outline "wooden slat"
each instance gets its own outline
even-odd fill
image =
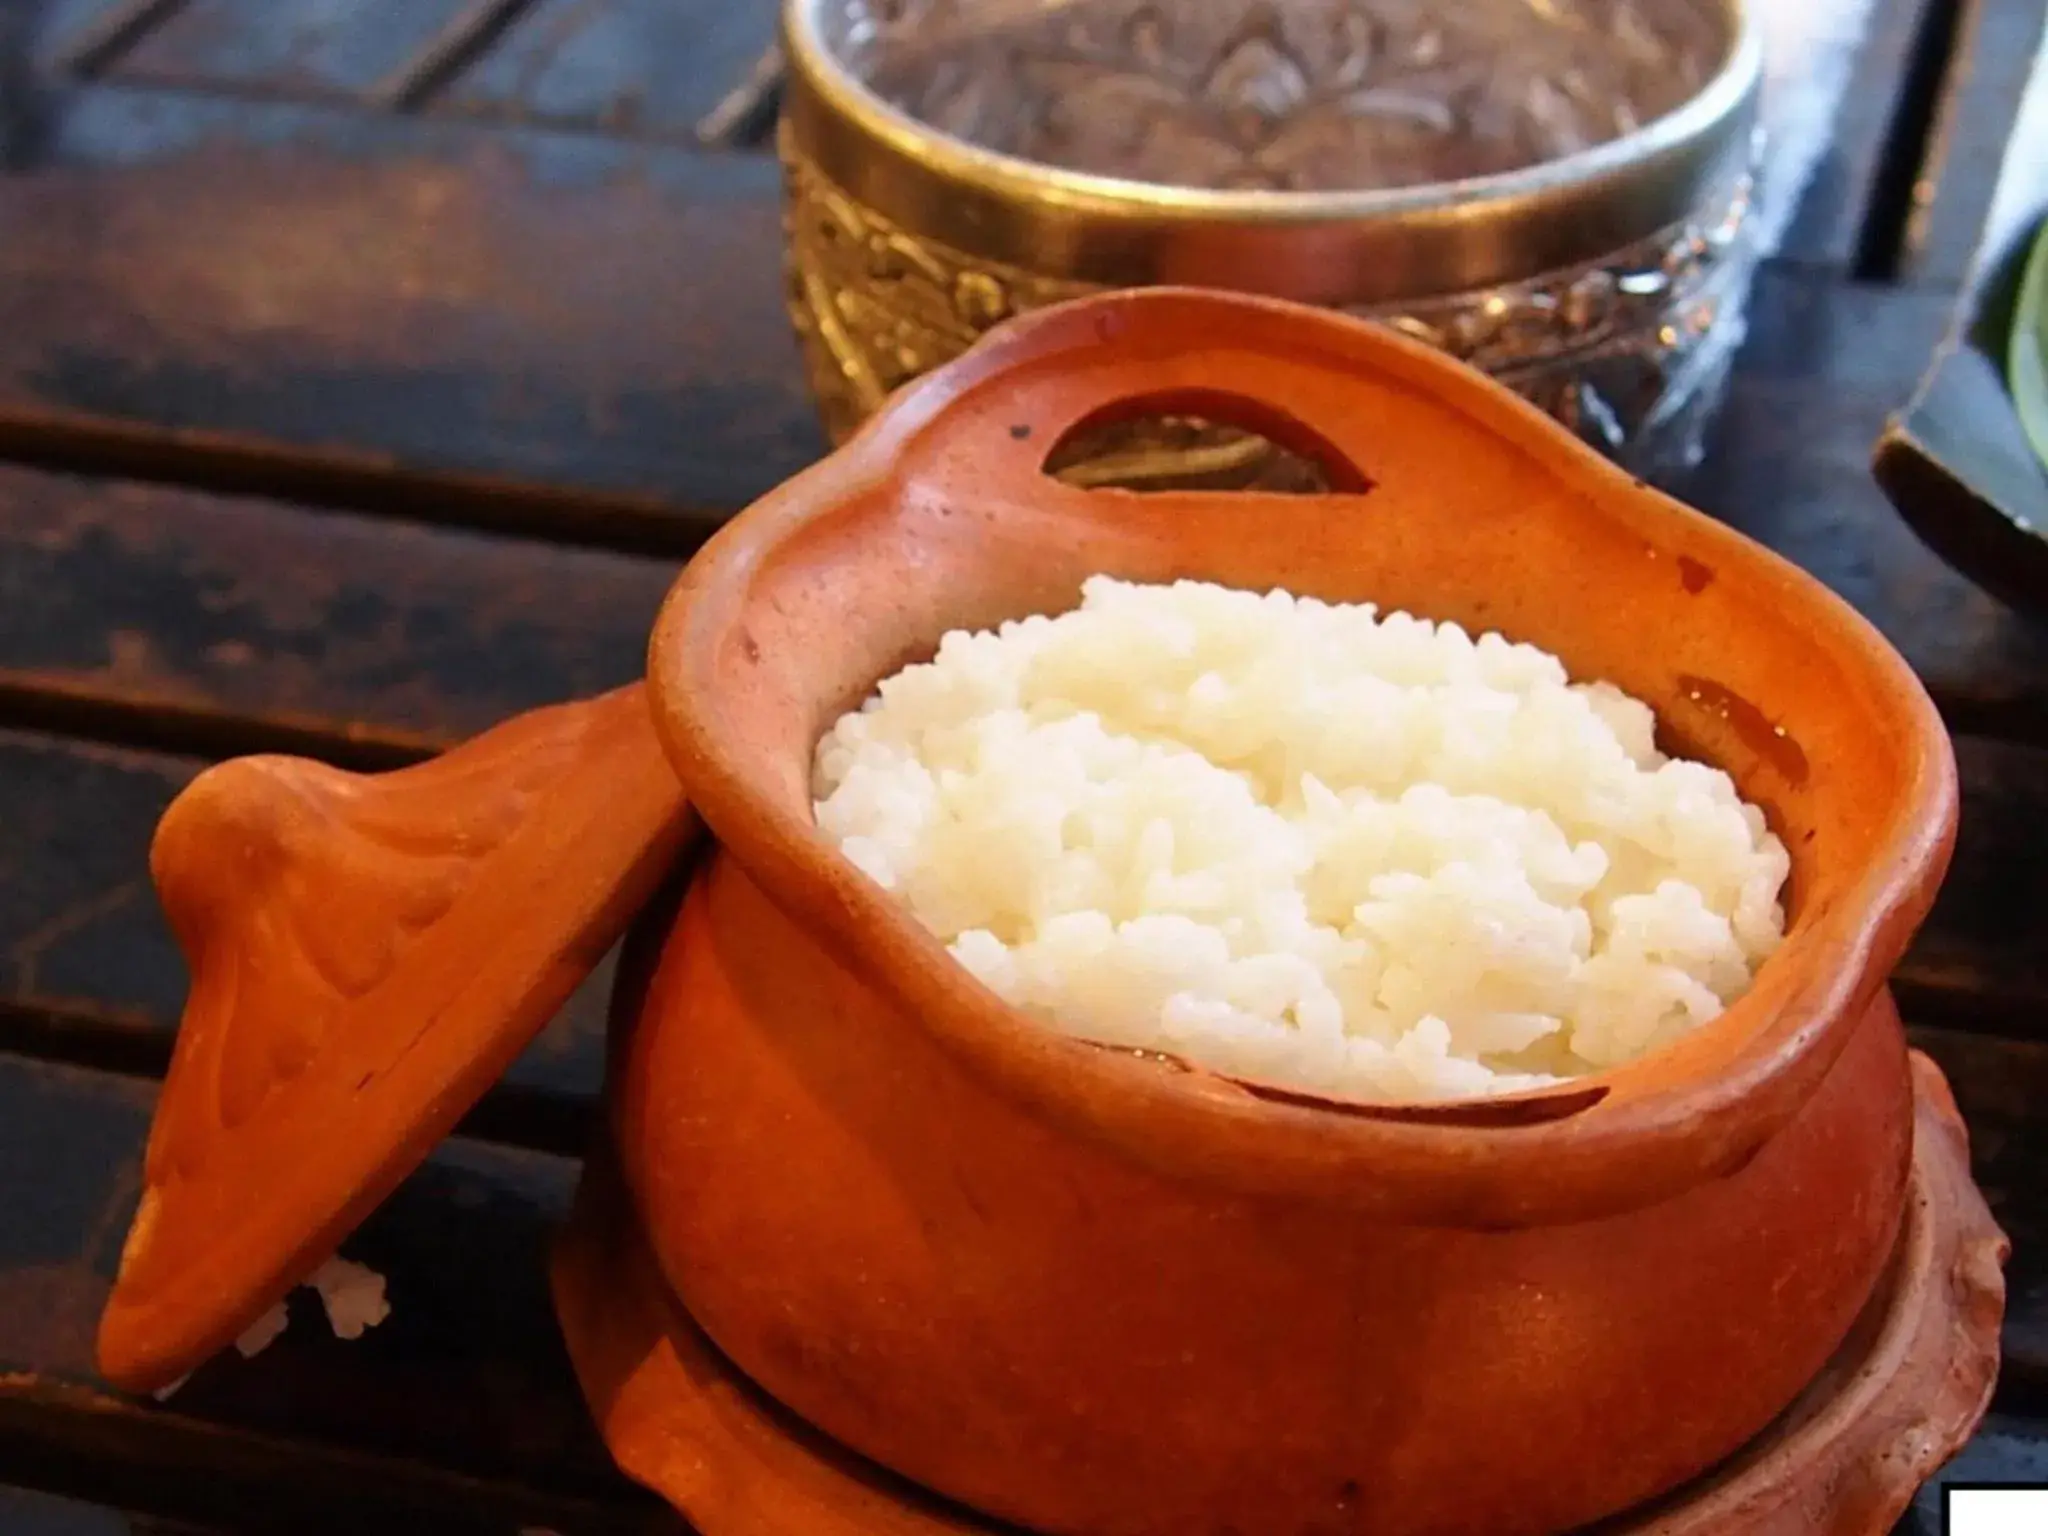
[[[372,104],[398,110],[415,110],[479,57],[527,7],[530,0],[463,0],[462,6],[448,17],[437,32],[413,51],[402,65],[391,71],[370,90],[367,97]]]
[[[202,1531],[199,1527],[136,1516],[98,1504],[23,1489],[0,1487],[0,1530],[11,1536],[224,1536],[220,1531]]]
[[[1887,414],[1902,405],[1949,321],[1949,300],[1941,294],[1840,284],[1819,272],[1777,266],[1766,270],[1755,299],[1749,343],[1703,467],[1686,486],[1687,498],[1814,572],[1871,618],[1916,668],[1957,730],[2048,744],[2048,635],[1991,598],[1932,554],[1902,522],[1870,477],[1870,453]]]
[[[379,1529],[504,1533],[538,1526],[563,1533],[672,1531],[674,1522],[613,1472],[582,1407],[552,1320],[545,1279],[546,1240],[573,1187],[573,1162],[452,1141],[369,1220],[343,1251],[386,1276],[391,1319],[353,1344],[328,1336],[309,1297],[294,1298],[291,1330],[253,1362],[229,1354],[207,1365],[161,1408],[114,1397],[94,1375],[93,1332],[138,1188],[140,1150],[153,1090],[145,1083],[0,1056],[0,1162],[17,1173],[0,1184],[0,1470],[33,1466],[39,1484],[93,1496],[176,1517],[311,1533]]]
[[[65,701],[132,710],[173,740],[190,731],[204,749],[227,753],[305,741],[332,758],[351,745],[396,759],[446,746],[526,709],[610,690],[642,674],[649,629],[675,572],[672,563],[396,522],[315,513],[282,504],[0,468],[0,714]]]
[[[147,850],[156,819],[202,764],[162,755],[92,747],[53,738],[0,732],[0,803],[8,806],[8,842],[0,861],[0,1038],[44,1052],[155,1073],[166,1063],[185,987],[185,969],[156,903],[147,872]],[[495,1136],[550,1146],[577,1145],[602,1076],[603,1020],[609,985],[608,964],[584,987],[509,1073],[504,1087],[471,1125]]]
[[[2048,0],[1951,0],[1963,7],[1957,44],[1921,172],[1921,197],[1908,233],[1901,277],[1921,287],[1953,295],[1970,271],[2009,149],[2015,116],[2030,76],[2042,56],[2044,22],[2048,24]],[[2020,154],[2039,154],[2039,145],[2015,147]]]
[[[29,30],[31,41],[29,56],[40,70],[58,74],[101,69],[146,35],[150,28],[175,11],[184,0],[23,0],[10,9]]]
[[[0,1528],[17,1536],[132,1536],[130,1524],[125,1514],[25,1490],[0,1487]]]
[[[290,0],[188,0],[113,63],[110,78],[205,89],[225,86],[293,98],[315,96],[364,97],[422,49],[461,11],[466,0]]]
[[[698,124],[742,78],[774,37],[775,0],[542,0],[439,100],[444,109],[504,120],[551,123],[591,130],[687,140]]]
[[[0,451],[146,464],[152,470],[430,513],[544,522],[575,537],[624,537],[687,549],[720,519],[810,461],[821,443],[782,306],[777,176],[770,160],[297,106],[237,103],[100,86],[69,93],[46,130],[42,169],[0,180]]]
[[[89,1001],[108,1016],[162,1027],[165,1005],[183,986],[183,968],[167,930],[155,912],[146,874],[146,849],[157,816],[200,765],[31,737],[12,737],[0,744],[0,776],[8,784],[10,844],[0,879],[0,925],[10,935],[4,944],[7,997],[30,1008]]]
[[[42,122],[40,92],[33,54],[36,43],[32,15],[0,6],[0,174],[18,167],[32,159]]]

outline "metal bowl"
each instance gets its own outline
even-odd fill
[[[1605,449],[1653,470],[1691,454],[1742,330],[1741,311],[1757,257],[1748,231],[1764,48],[1750,6],[1729,0],[1317,0],[784,0],[783,35],[789,75],[779,142],[785,164],[790,306],[828,431],[842,440],[899,385],[953,356],[1011,314],[1107,287],[1169,282],[1235,289],[1323,304],[1391,323],[1499,376]],[[1185,455],[1162,445],[1161,473]]]

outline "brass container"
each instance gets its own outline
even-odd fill
[[[1330,306],[1392,324],[1496,375],[1607,451],[1651,473],[1692,457],[1743,330],[1742,311],[1757,259],[1751,216],[1764,48],[1745,0],[1183,0],[785,0],[782,37],[789,73],[779,141],[785,168],[789,304],[827,431],[842,441],[899,385],[954,356],[1011,314],[1109,287],[1170,283],[1235,289]],[[1185,463],[1186,435],[1162,454]]]

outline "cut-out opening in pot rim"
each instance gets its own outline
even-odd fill
[[[1081,425],[1067,431],[1048,454],[1043,467],[1044,474],[1074,488],[1152,493],[1201,490],[1310,496],[1332,490],[1332,475],[1321,461],[1277,444],[1269,436],[1198,416],[1153,412],[1136,418]]]

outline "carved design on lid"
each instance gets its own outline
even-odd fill
[[[522,824],[537,789],[561,773],[581,741],[538,716],[510,722],[487,759],[462,750],[397,773],[367,777],[299,758],[259,757],[229,761],[201,776],[166,813],[151,858],[162,900],[192,960],[193,982],[181,1025],[179,1066],[198,1091],[167,1095],[145,1176],[149,1184],[196,1175],[225,1132],[246,1124],[277,1089],[298,1077],[326,1045],[329,1028],[348,1003],[372,993],[476,877],[478,865]],[[231,861],[233,879],[222,881],[219,865]]]
[[[1722,191],[1692,219],[1595,263],[1489,289],[1394,305],[1357,307],[1351,312],[1386,323],[1495,375],[1604,450],[1647,470],[1692,454],[1716,385],[1743,333],[1740,315],[1756,256],[1750,236],[1753,182],[1744,164],[1732,167]],[[833,182],[786,129],[779,140],[785,173],[785,236],[789,308],[827,430],[842,441],[899,386],[965,351],[980,335],[1013,315],[1098,291],[1090,284],[1045,276],[964,252],[902,226]],[[1171,476],[1186,456],[1161,444],[1157,478]],[[1686,441],[1673,447],[1672,422]]]
[[[154,1391],[228,1343],[324,1258],[500,1075],[600,959],[691,838],[696,824],[657,738],[644,692],[638,685],[594,701],[542,710],[507,723],[433,761],[386,775],[360,775],[301,760],[272,757],[229,762],[200,777],[167,811],[152,849],[152,874],[194,979],[145,1158],[144,1190],[99,1334],[101,1370],[119,1386]]]

